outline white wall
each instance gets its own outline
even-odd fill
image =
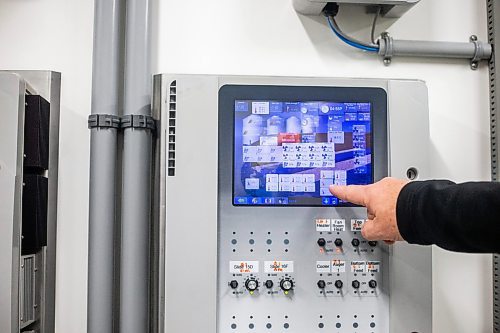
[[[298,16],[292,9],[290,0],[235,0],[195,1],[155,0],[155,38],[154,72],[329,76],[414,78],[427,80],[430,96],[433,177],[460,180],[487,180],[489,176],[489,154],[488,87],[487,70],[471,71],[463,60],[449,62],[396,59],[390,67],[384,67],[378,58],[364,54],[345,46],[332,36],[323,19]],[[57,332],[86,333],[86,301],[89,140],[86,119],[90,109],[93,4],[92,0],[0,0],[0,69],[53,69],[63,73],[61,127],[60,186],[57,274]],[[491,333],[491,257],[486,255],[464,255],[435,250],[434,331],[441,333]],[[397,38],[466,41],[473,32],[484,41],[486,34],[485,1],[471,0],[422,0],[420,4],[391,26],[387,20],[383,24]],[[371,18],[345,19],[353,10],[340,13],[339,23],[348,31],[365,39]]]

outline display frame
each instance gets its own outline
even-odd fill
[[[219,152],[222,146],[221,142],[230,143],[230,148],[224,143],[225,149],[229,149],[230,153],[231,171],[227,176],[231,178],[230,182],[222,182],[231,186],[223,191],[227,193],[233,207],[355,207],[355,205],[345,202],[337,205],[303,204],[242,204],[235,203],[235,153],[235,102],[239,100],[274,101],[318,101],[332,103],[371,103],[371,141],[372,147],[371,170],[373,183],[387,175],[388,148],[387,111],[387,93],[383,88],[373,87],[336,87],[322,86],[250,85],[228,84],[220,87],[218,104],[219,112]]]

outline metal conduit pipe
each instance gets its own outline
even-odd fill
[[[469,59],[473,68],[477,68],[477,63],[482,60],[487,60],[491,58],[492,54],[492,48],[491,44],[485,43],[478,41],[476,36],[471,36],[470,42],[446,42],[424,41],[398,40],[390,37],[387,33],[383,33],[379,41],[379,55],[383,57],[386,64],[390,63],[392,57],[397,56],[420,57],[453,58],[458,58]]]
[[[119,68],[121,49],[120,43],[121,35],[121,16],[122,0],[95,0],[95,11],[93,59],[91,117],[89,117],[89,127],[91,127],[90,150],[89,219],[88,302],[87,332],[92,333],[108,333],[113,332],[113,322],[114,240],[117,152],[117,134],[119,123],[118,117],[120,72]],[[95,126],[90,126],[92,118],[95,122]]]
[[[121,219],[122,218],[120,277],[120,333],[126,333],[150,332],[149,323],[149,234],[151,219],[151,191],[152,133],[151,129],[131,126],[124,129],[122,191]],[[125,78],[124,101],[124,119],[130,117],[130,123],[134,123],[134,118],[145,119],[151,116],[151,97],[150,48],[150,0],[127,0],[126,31]]]

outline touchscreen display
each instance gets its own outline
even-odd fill
[[[370,103],[360,103],[316,101],[236,100],[234,104],[234,144],[233,201],[234,205],[254,205],[277,206],[285,205],[306,206],[353,206],[332,196],[329,190],[329,185],[369,184],[373,182],[372,129],[372,110]]]

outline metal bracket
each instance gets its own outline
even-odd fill
[[[121,127],[122,129],[129,128],[135,128],[148,129],[154,132],[156,129],[156,122],[154,118],[150,116],[142,115],[126,115],[121,118]]]
[[[479,66],[479,61],[481,60],[481,56],[480,55],[484,53],[483,47],[482,43],[479,43],[476,35],[472,35],[469,39],[471,43],[473,43],[475,47],[475,53],[472,59],[471,60],[470,65],[472,70],[477,70]]]
[[[96,128],[112,128],[119,129],[121,121],[119,116],[106,114],[93,114],[88,116],[88,127],[89,129]]]
[[[393,43],[393,39],[389,34],[388,32],[383,32],[381,35],[381,39],[383,40],[385,44],[385,48],[383,56],[383,62],[385,66],[389,66],[391,64],[394,53]]]

